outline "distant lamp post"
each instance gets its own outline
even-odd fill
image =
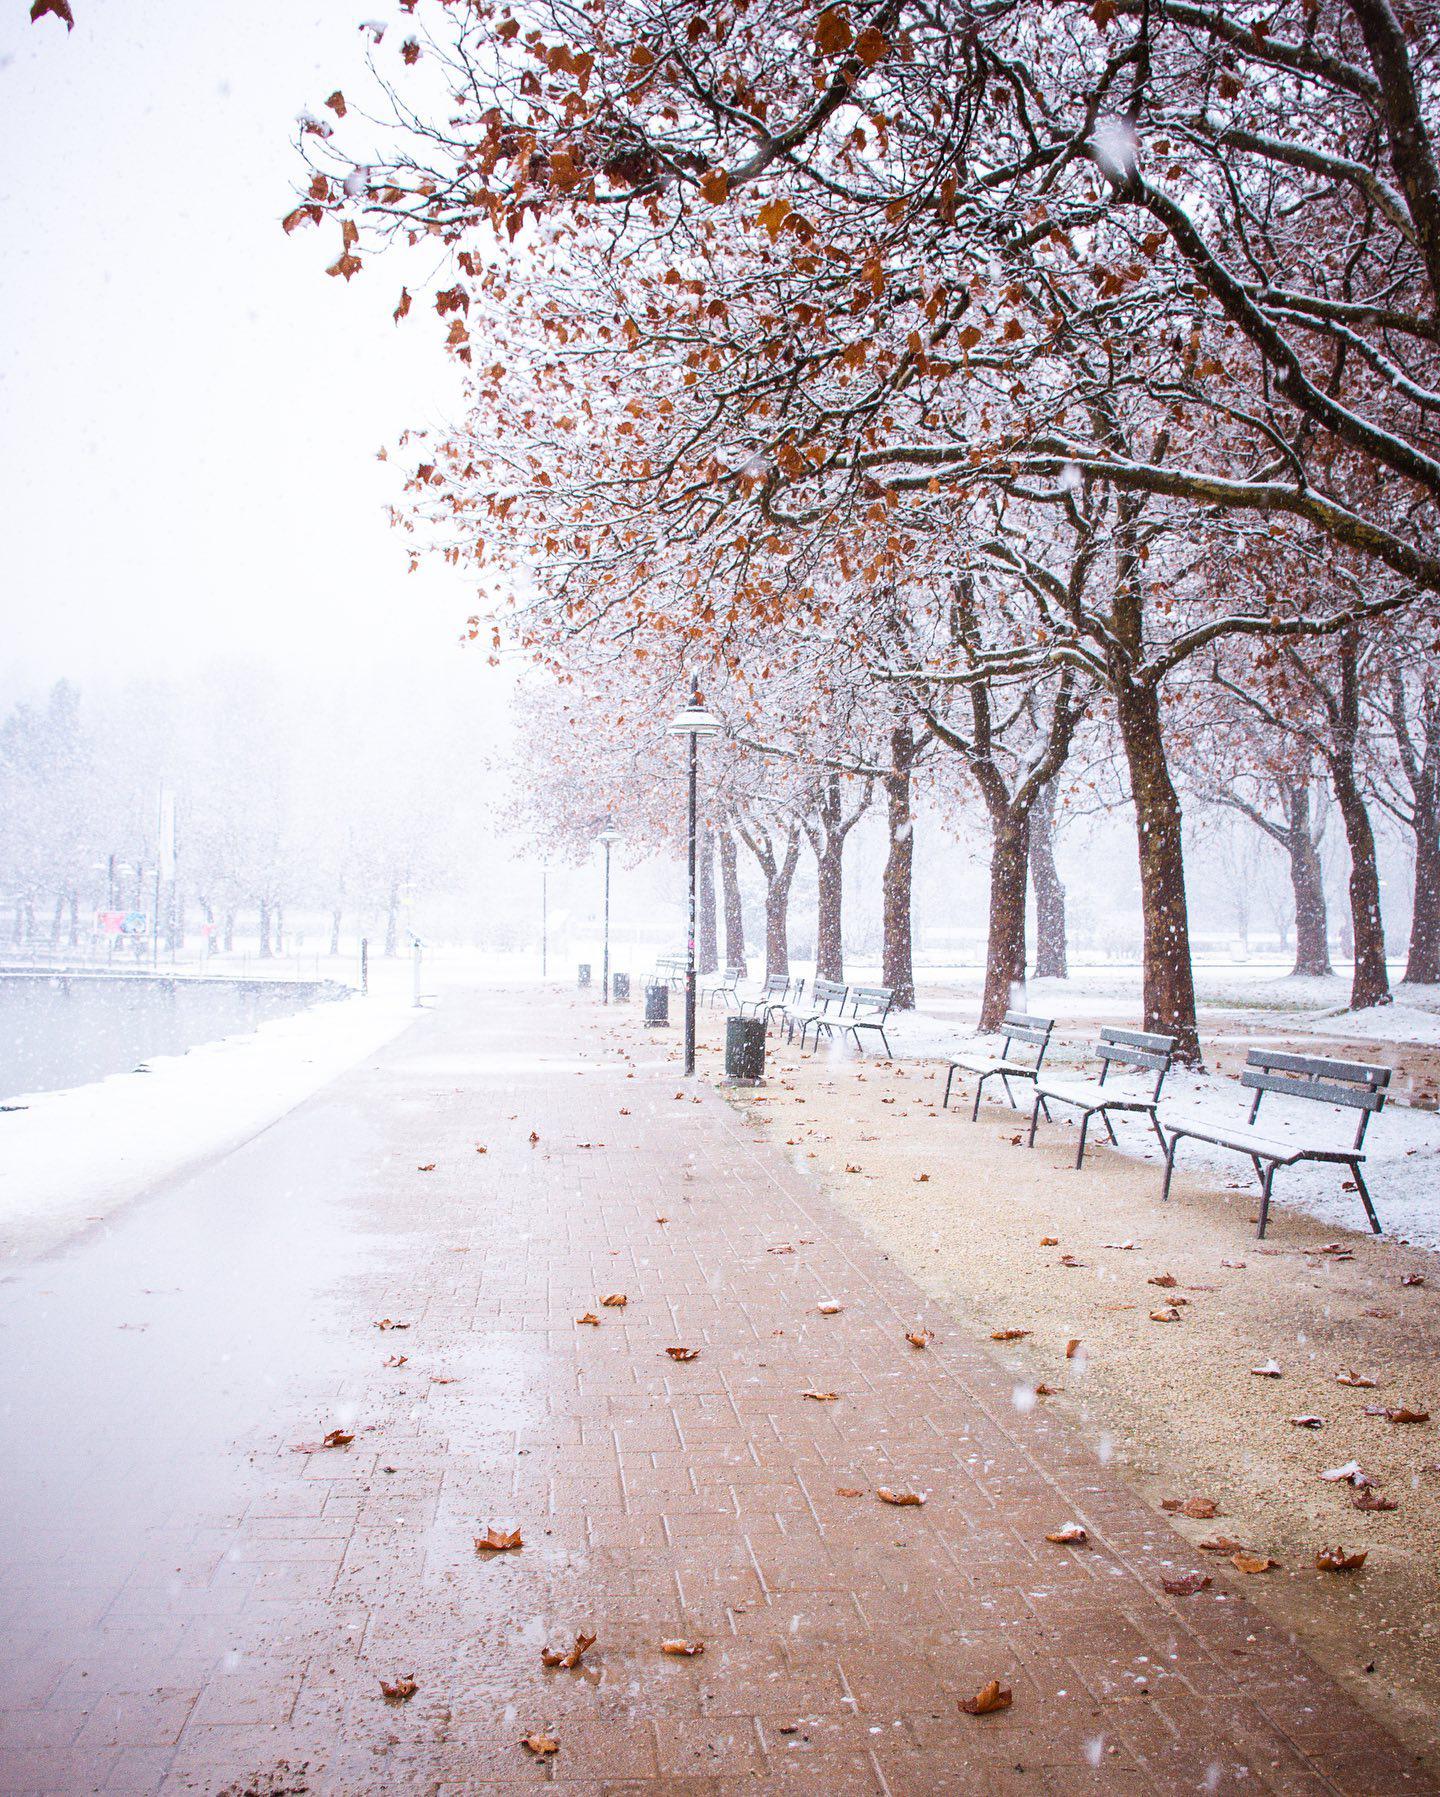
[[[678,712],[668,727],[668,734],[688,737],[688,815],[687,958],[685,980],[685,1076],[693,1075],[695,1068],[696,998],[697,844],[697,745],[700,738],[711,738],[721,733],[721,721],[703,706],[698,686],[693,687],[688,703]]]
[[[610,962],[609,939],[610,907],[610,869],[612,845],[621,838],[621,833],[609,818],[596,839],[603,845],[605,854],[602,963],[602,1002],[608,1005],[610,1001]]]

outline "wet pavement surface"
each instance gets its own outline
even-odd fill
[[[0,1281],[0,1627],[0,1791],[251,1794],[513,1791],[903,1793],[1393,1793],[1437,1788],[1381,1729],[1223,1581],[1188,1598],[1163,1592],[1196,1558],[1097,1458],[1097,1445],[1036,1407],[1022,1412],[989,1343],[927,1305],[915,1287],[713,1092],[686,1089],[662,1055],[630,1067],[587,1007],[560,996],[468,991],[247,1145],[157,1191],[70,1247]],[[995,1678],[1013,1690],[1011,1707],[977,1718],[957,1706]],[[580,1632],[597,1639],[573,1670],[541,1663]],[[476,1552],[487,1527],[521,1530],[519,1550]],[[1071,1521],[1089,1530],[1083,1548],[1043,1539]],[[879,1489],[924,1495],[924,1505],[887,1505]],[[380,1687],[408,1677],[414,1695],[391,1702]],[[664,1654],[675,1639],[704,1644],[703,1655]],[[922,1351],[904,1337],[924,1323],[937,1333]],[[523,1736],[559,1743],[537,1758]]]

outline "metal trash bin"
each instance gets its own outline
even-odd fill
[[[612,997],[615,1002],[628,1002],[631,996],[630,987],[630,977],[628,973],[617,972],[612,975]]]
[[[580,963],[578,969],[578,975],[577,984],[580,989],[588,989],[591,983],[591,963]]]
[[[652,983],[645,988],[645,1009],[644,1022],[647,1027],[667,1027],[669,1022],[669,986],[663,983]]]
[[[742,1084],[758,1084],[764,1076],[766,1033],[764,1017],[728,1017],[726,1028],[725,1073],[727,1080]]]

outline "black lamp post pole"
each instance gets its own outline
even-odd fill
[[[604,844],[605,854],[603,947],[602,960],[602,1002],[608,1005],[610,997],[609,972],[610,959],[609,944],[610,898],[610,873],[611,843],[607,839]]]
[[[685,1000],[685,1050],[684,1071],[687,1078],[695,1073],[696,1010],[697,834],[697,736],[693,732],[689,736],[688,785],[688,928]]]

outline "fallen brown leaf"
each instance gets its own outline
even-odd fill
[[[972,1697],[959,1700],[959,1709],[964,1713],[977,1716],[987,1715],[1009,1708],[1012,1703],[1012,1689],[1001,1685],[998,1679],[992,1679]]]
[[[1414,1287],[1423,1286],[1426,1282],[1426,1274],[1419,1272],[1409,1272],[1401,1276],[1400,1284],[1404,1287]]]
[[[1279,1562],[1268,1556],[1259,1556],[1238,1552],[1230,1556],[1231,1562],[1238,1570],[1247,1575],[1261,1574],[1278,1567]]]
[[[1369,1475],[1363,1471],[1358,1461],[1353,1459],[1343,1464],[1320,1472],[1319,1477],[1326,1482],[1337,1483],[1349,1483],[1358,1488],[1363,1488],[1373,1485],[1376,1481]]]
[[[1194,1595],[1212,1585],[1212,1577],[1196,1570],[1173,1578],[1166,1577],[1161,1579],[1162,1590],[1171,1595],[1180,1596]]]
[[[327,1432],[322,1441],[322,1447],[329,1449],[347,1447],[354,1441],[354,1433],[340,1428],[336,1428]]]
[[[376,1321],[375,1325],[381,1332],[392,1330],[402,1330],[410,1328],[411,1324],[407,1321],[394,1320],[387,1317]]]
[[[826,1300],[818,1303],[816,1308],[820,1314],[829,1316],[840,1313],[844,1307],[839,1302],[832,1300]]]
[[[991,1339],[998,1342],[1005,1342],[1023,1339],[1031,1333],[1028,1329],[1011,1328],[992,1331]]]
[[[420,1164],[416,1170],[423,1172],[428,1172],[436,1170],[436,1163],[432,1163]]]
[[[1195,1520],[1209,1520],[1222,1514],[1217,1501],[1211,1498],[1201,1498],[1194,1497],[1185,1499],[1166,1499],[1161,1501],[1161,1508],[1171,1514],[1181,1514]]]
[[[533,1733],[522,1738],[521,1745],[537,1757],[542,1757],[559,1752],[560,1743],[557,1738],[540,1733]]]
[[[1334,1376],[1337,1383],[1345,1386],[1362,1389],[1374,1389],[1378,1382],[1371,1378],[1357,1374],[1351,1369],[1346,1368],[1336,1372]]]
[[[1077,1338],[1068,1341],[1065,1352],[1065,1356],[1066,1360],[1073,1359],[1081,1347],[1081,1340]]]
[[[508,1531],[489,1525],[485,1535],[474,1538],[475,1551],[482,1553],[506,1551],[523,1548],[522,1531],[518,1528]]]
[[[1357,1570],[1363,1566],[1367,1558],[1367,1549],[1348,1553],[1341,1547],[1321,1548],[1316,1555],[1315,1562],[1317,1569],[1338,1572]]]
[[[577,1325],[581,1325],[600,1326],[601,1320],[595,1313],[588,1312],[576,1319]]]
[[[401,1354],[391,1354],[383,1364],[386,1368],[396,1368],[401,1367],[408,1363],[408,1356]]]
[[[697,1358],[700,1351],[696,1348],[686,1347],[667,1347],[666,1354],[673,1359],[680,1362],[689,1362]]]
[[[1201,1541],[1197,1545],[1201,1551],[1229,1555],[1244,1551],[1244,1544],[1233,1538],[1221,1535]]]
[[[1072,1522],[1044,1536],[1047,1542],[1064,1545],[1083,1545],[1088,1543],[1088,1531],[1081,1525]]]
[[[705,1644],[701,1641],[692,1641],[680,1638],[662,1640],[660,1645],[662,1654],[679,1657],[696,1657],[704,1654]]]
[[[1398,1500],[1380,1494],[1367,1487],[1363,1487],[1355,1491],[1351,1501],[1354,1508],[1366,1512],[1391,1512],[1399,1509]]]
[[[1383,1416],[1389,1423],[1406,1425],[1423,1424],[1429,1420],[1430,1415],[1428,1411],[1405,1406],[1392,1407],[1374,1406],[1366,1406],[1366,1414]]]
[[[1038,1382],[1034,1388],[1035,1395],[1039,1397],[1055,1395],[1061,1392],[1064,1388],[1056,1388],[1044,1382]]]
[[[1283,1376],[1283,1370],[1275,1360],[1272,1358],[1257,1366],[1252,1366],[1250,1370],[1252,1376],[1271,1378],[1279,1378]]]
[[[602,1307],[622,1308],[628,1304],[628,1297],[625,1293],[609,1293],[601,1298]]]
[[[905,1339],[913,1347],[917,1349],[925,1349],[933,1338],[933,1332],[924,1328],[906,1333]]]
[[[547,1647],[541,1649],[542,1663],[547,1667],[573,1670],[579,1666],[586,1651],[595,1644],[597,1637],[593,1634],[577,1632],[573,1646],[567,1650],[554,1650]]]
[[[1089,1263],[1080,1262],[1074,1255],[1067,1253],[1060,1257],[1059,1264],[1069,1269],[1084,1269]]]
[[[1042,1236],[1040,1239],[1040,1246],[1051,1247],[1059,1245],[1059,1238],[1051,1236]]]
[[[1324,1426],[1324,1417],[1314,1413],[1305,1413],[1293,1416],[1288,1419],[1292,1426],[1310,1429],[1317,1429]]]
[[[858,1497],[865,1494],[862,1488],[841,1487],[836,1489],[836,1495],[848,1498]]]
[[[801,1395],[805,1398],[821,1402],[832,1402],[838,1399],[839,1393],[832,1391],[823,1391],[806,1388]]]
[[[1181,1319],[1180,1311],[1173,1305],[1150,1312],[1150,1320],[1160,1323],[1178,1323]]]
[[[848,1174],[859,1174],[862,1170],[859,1165],[846,1163],[844,1171]]]
[[[906,1491],[897,1491],[884,1487],[879,1487],[876,1494],[879,1499],[888,1504],[898,1506],[919,1506],[925,1503],[925,1497],[918,1493]]]
[[[540,1141],[540,1137],[537,1131],[532,1130],[529,1135],[529,1140],[532,1145],[536,1145]]]
[[[1178,1283],[1177,1277],[1168,1272],[1149,1278],[1147,1282],[1153,1285],[1167,1289],[1176,1287]]]
[[[392,1683],[380,1679],[380,1685],[384,1698],[391,1702],[404,1702],[413,1697],[419,1686],[412,1675],[398,1675]]]

